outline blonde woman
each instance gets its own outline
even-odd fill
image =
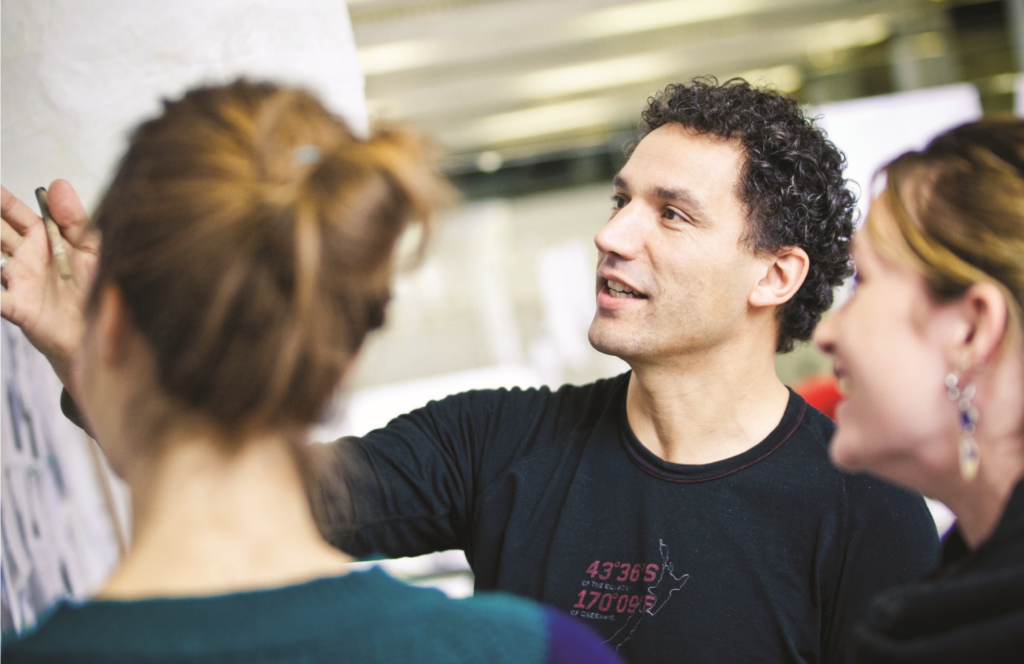
[[[76,278],[64,283],[51,268],[42,221],[3,190],[3,316],[19,324],[55,365],[115,468],[133,490],[134,539],[129,553],[97,596],[84,604],[61,604],[34,633],[4,640],[4,662],[481,662],[612,661],[616,659],[570,619],[525,601],[500,595],[453,602],[437,592],[407,587],[378,571],[346,573],[349,557],[323,541],[314,519],[306,431],[322,411],[368,331],[381,324],[389,292],[395,242],[411,220],[429,218],[444,184],[432,175],[416,135],[393,130],[359,141],[311,96],[298,90],[240,81],[230,86],[195,89],[138,129],[93,221],[104,237],[93,280],[93,265],[99,244],[65,182],[51,188],[56,216],[62,219]],[[54,324],[53,301],[85,304],[85,329]]]
[[[956,527],[946,540],[940,569],[918,584],[879,597],[855,638],[857,662],[1024,662],[1024,318],[1024,120],[982,121],[957,128],[937,137],[925,150],[902,155],[883,170],[887,182],[853,243],[858,280],[853,298],[818,327],[817,344],[834,356],[836,374],[846,385],[846,397],[837,410],[838,429],[831,446],[832,459],[844,469],[870,472],[945,502],[957,515]]]

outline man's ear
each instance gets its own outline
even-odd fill
[[[951,367],[961,370],[973,367],[981,367],[993,360],[1001,348],[1005,336],[1009,310],[1004,294],[994,283],[977,283],[969,287],[962,297],[952,303],[952,312],[954,319],[948,339],[949,346],[947,352]]]
[[[124,360],[129,351],[129,346],[132,339],[132,330],[128,313],[120,288],[114,283],[107,283],[102,289],[93,325],[93,333],[95,337],[100,360],[108,366],[116,366]]]
[[[793,297],[805,280],[809,269],[809,257],[801,247],[784,247],[775,253],[767,255],[762,263],[765,271],[758,273],[759,278],[748,300],[750,306],[761,307],[782,305]]]

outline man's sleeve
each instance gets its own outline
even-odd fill
[[[823,650],[828,662],[842,663],[848,661],[852,650],[850,640],[857,624],[864,619],[868,606],[879,593],[918,580],[937,566],[940,554],[940,544],[935,523],[923,499],[917,495],[867,475],[846,475],[847,511],[847,547],[840,554],[838,586],[829,620],[823,624]]]
[[[476,496],[489,480],[514,461],[519,443],[535,413],[544,410],[546,390],[483,390],[454,395],[404,415],[362,438],[344,438],[332,443],[312,445],[314,469],[319,481],[312,500],[323,535],[335,546],[355,556],[383,555],[390,557],[410,556],[454,548],[466,549],[469,544],[469,528]]]

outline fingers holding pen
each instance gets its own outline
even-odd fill
[[[13,271],[27,269],[38,271],[44,268],[50,263],[49,246],[43,221],[38,214],[4,187],[0,186],[0,244],[3,252],[7,257],[2,270],[5,287],[10,279]]]
[[[90,286],[99,253],[99,235],[91,226],[84,208],[70,184],[63,180],[57,180],[50,186],[56,189],[54,197],[42,196],[41,204],[51,197],[52,203],[45,206],[52,220],[47,222],[31,207],[0,184],[0,248],[3,254],[0,283],[5,288],[3,314],[8,319],[12,313],[54,301],[55,296],[70,289],[67,294],[76,299]],[[51,282],[57,274],[67,282],[63,287]]]
[[[55,264],[62,279],[68,280],[72,278],[71,268],[64,245],[65,241],[61,233],[61,228],[53,219],[49,207],[47,190],[40,186],[35,192],[42,215]]]
[[[87,213],[74,189],[66,180],[58,179],[51,184],[49,189],[37,192],[40,206],[47,208],[50,221],[46,221],[31,207],[16,197],[4,187],[0,201],[3,222],[2,251],[12,257],[2,272],[8,272],[6,280],[10,280],[9,267],[16,262],[26,269],[32,269],[36,272],[54,265],[62,278],[77,284],[78,288],[87,289],[90,285],[97,263],[101,244],[100,235],[91,224]]]
[[[64,179],[57,179],[52,182],[48,190],[49,209],[54,220],[60,227],[61,233],[75,248],[93,253],[98,253],[99,247],[99,236],[90,223],[88,214],[71,184]]]
[[[62,238],[62,245],[68,245],[65,252],[66,258],[55,257],[61,270],[61,276],[66,279],[70,278],[87,291],[90,287],[98,262],[101,244],[101,236],[91,223],[88,214],[71,184],[64,179],[56,179],[51,184],[46,194],[49,216],[59,229],[59,233]]]

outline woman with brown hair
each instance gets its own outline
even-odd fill
[[[858,282],[851,300],[818,327],[817,344],[835,357],[835,372],[845,385],[846,397],[837,410],[838,429],[831,446],[832,459],[844,469],[870,472],[943,501],[957,516],[957,526],[946,539],[940,568],[924,581],[879,597],[855,638],[856,662],[1024,662],[1024,330],[1024,120],[990,120],[958,127],[934,139],[923,151],[906,153],[884,168],[885,186],[853,243]]]
[[[62,604],[32,634],[4,637],[4,661],[321,662],[616,661],[595,638],[568,618],[518,599],[499,595],[455,602],[434,591],[409,588],[378,571],[346,573],[350,558],[322,540],[309,498],[314,471],[305,443],[308,428],[317,420],[368,332],[383,323],[397,240],[412,219],[428,220],[445,185],[431,173],[420,138],[406,131],[389,131],[361,141],[311,96],[298,90],[240,81],[228,86],[195,89],[138,129],[93,219],[103,241],[79,224],[65,225],[75,276],[69,283],[47,274],[48,250],[41,220],[3,191],[3,316],[19,324],[53,363],[133,497],[133,542],[128,554],[96,597],[82,605]],[[56,327],[39,318],[47,293],[85,304],[85,331]],[[51,188],[55,205],[70,206],[66,182]],[[75,289],[91,293],[75,300]]]

